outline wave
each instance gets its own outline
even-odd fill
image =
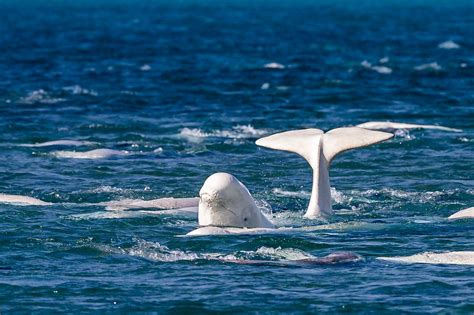
[[[460,45],[451,40],[449,40],[444,42],[443,42],[438,45],[438,48],[443,49],[459,49],[460,47]]]
[[[51,155],[57,158],[83,159],[101,159],[120,156],[125,156],[131,153],[128,151],[123,151],[108,149],[96,149],[89,151],[84,152],[68,151],[56,151],[51,153]]]
[[[232,127],[232,130],[215,130],[210,132],[206,132],[200,129],[196,128],[184,128],[180,130],[179,136],[186,138],[187,140],[195,142],[201,139],[213,137],[220,138],[241,139],[254,138],[262,136],[268,133],[268,131],[264,129],[256,129],[250,125],[237,125]]]
[[[467,265],[474,265],[474,251],[455,251],[451,252],[446,252],[440,253],[426,252],[409,256],[387,257],[378,257],[379,260],[401,263],[418,264],[444,264]]]
[[[102,251],[123,254],[141,258],[156,262],[168,262],[191,261],[201,260],[252,265],[265,265],[288,266],[314,264],[330,264],[354,262],[360,261],[362,257],[356,254],[348,252],[335,252],[323,257],[317,257],[298,249],[293,248],[271,247],[260,247],[253,251],[239,251],[227,254],[221,253],[201,253],[170,248],[157,242],[151,242],[138,239],[135,245],[130,248],[117,248],[101,245],[92,246]]]
[[[24,104],[33,104],[37,103],[52,104],[64,101],[66,100],[62,98],[55,98],[50,96],[45,90],[41,89],[34,91],[30,92],[27,96],[20,98],[18,102]]]
[[[88,146],[97,144],[98,143],[88,141],[74,140],[57,140],[53,141],[49,141],[40,143],[30,144],[21,144],[18,146],[27,147],[39,147],[60,146]]]

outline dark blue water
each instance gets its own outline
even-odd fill
[[[444,218],[457,211],[474,205],[474,6],[472,1],[361,2],[263,1],[250,2],[186,1],[169,3],[157,1],[66,1],[8,1],[0,4],[0,193],[31,196],[54,204],[46,206],[0,205],[0,311],[8,312],[140,311],[166,313],[215,312],[332,312],[438,312],[473,313],[474,267],[454,265],[411,265],[382,262],[376,257],[413,255],[421,252],[472,251],[474,232],[470,221],[449,222]],[[117,216],[96,203],[114,200],[196,196],[206,177],[217,171],[231,172],[245,184],[278,226],[323,226],[321,230],[274,235],[181,237],[198,226],[194,218],[148,214]],[[305,161],[296,155],[257,148],[255,139],[277,131],[310,127],[327,130],[374,120],[443,125],[463,130],[457,133],[434,130],[398,130],[395,139],[372,147],[344,153],[333,162],[331,173],[335,214],[328,222],[301,218],[309,200],[311,176]],[[222,262],[221,258],[283,261],[329,254],[338,251],[352,251],[364,258],[349,264],[305,266],[246,265]],[[84,147],[23,147],[18,145],[64,139],[94,142]],[[116,156],[80,160],[81,152],[100,148],[115,150]],[[438,48],[445,41],[453,41],[459,48]],[[270,63],[279,63],[277,69],[264,67]]]

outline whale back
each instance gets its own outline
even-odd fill
[[[246,187],[232,175],[225,173],[216,173],[207,178],[200,191],[200,196],[198,217],[199,225],[204,226],[233,227],[255,228],[260,227],[273,227],[273,225],[263,214],[258,208],[250,193]]]

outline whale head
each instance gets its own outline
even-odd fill
[[[274,227],[272,223],[266,218],[258,208],[248,189],[238,180],[233,175],[226,173],[215,173],[207,178],[202,187],[199,194],[200,196],[198,217],[199,225],[204,226],[235,227],[247,228],[268,227]]]

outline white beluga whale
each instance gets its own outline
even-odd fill
[[[462,130],[443,126],[435,125],[414,124],[394,122],[386,121],[387,122],[379,121],[372,121],[356,125],[361,128],[373,130],[386,130],[409,129],[430,129],[446,131],[451,132],[462,132]]]
[[[78,140],[56,140],[52,141],[49,141],[40,143],[28,144],[21,144],[18,146],[29,147],[40,147],[61,146],[85,146],[97,144],[98,143],[88,141]]]
[[[0,203],[11,204],[22,206],[42,206],[53,205],[53,203],[46,202],[32,197],[17,195],[5,194],[1,194],[0,192]]]
[[[448,219],[452,220],[457,219],[474,218],[474,207],[469,207],[471,208],[464,209],[457,212],[448,217]]]
[[[411,264],[438,264],[461,265],[474,265],[474,251],[454,251],[452,252],[440,252],[442,253],[426,252],[408,256],[384,257],[378,257],[377,259],[385,261],[400,263]]]
[[[274,228],[273,224],[259,209],[247,188],[238,180],[233,175],[226,173],[215,173],[207,178],[202,187],[199,193],[200,197],[199,203],[198,222],[200,226],[226,227],[247,228]]]
[[[305,217],[312,218],[328,216],[332,213],[332,209],[329,174],[329,169],[331,162],[336,155],[347,150],[355,148],[363,147],[381,142],[392,138],[394,134],[378,131],[374,131],[356,127],[349,127],[333,129],[325,133],[319,129],[307,129],[287,131],[261,138],[256,141],[256,144],[263,147],[297,153],[305,159],[313,169],[313,182],[311,195],[309,205],[306,212]]]
[[[132,153],[128,151],[108,149],[95,149],[88,151],[83,152],[69,151],[55,151],[50,154],[57,158],[83,159],[100,159],[121,156],[126,156]]]

